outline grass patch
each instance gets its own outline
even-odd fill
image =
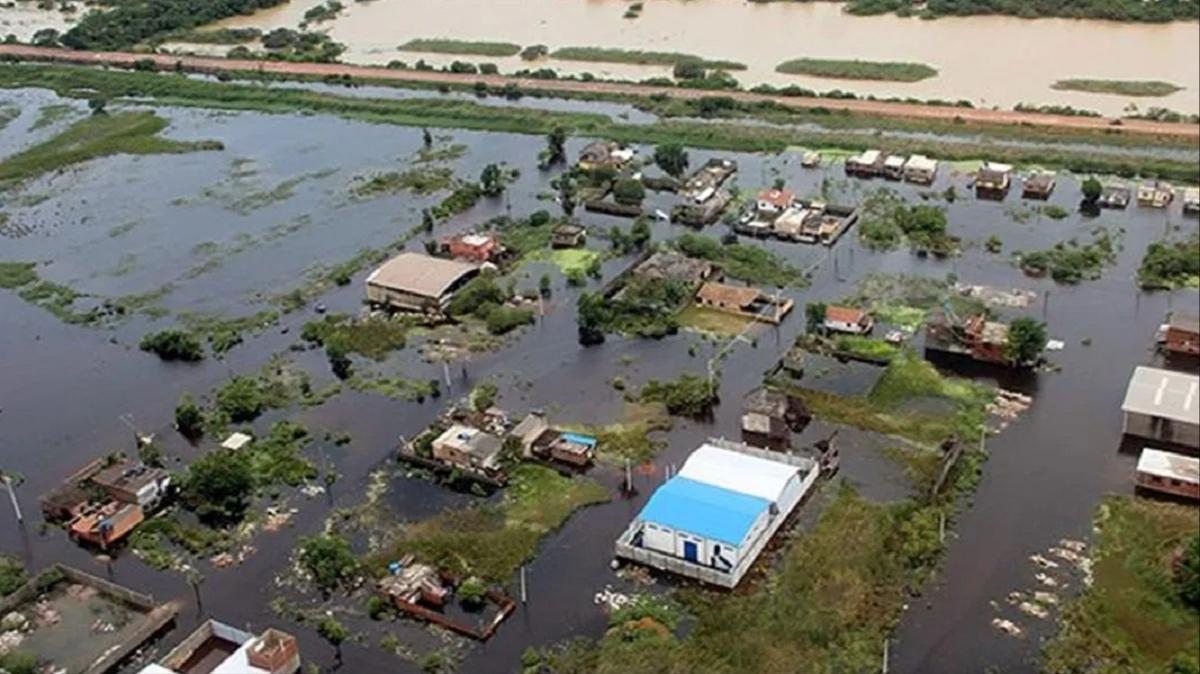
[[[1056,81],[1051,88],[1056,90],[1079,91],[1092,93],[1111,94],[1135,97],[1158,97],[1167,96],[1183,89],[1183,87],[1163,81],[1120,80],[1081,79],[1066,79]]]
[[[38,280],[36,269],[36,263],[30,262],[22,262],[0,261],[0,288],[11,290],[28,285]]]
[[[12,187],[46,174],[55,172],[86,161],[115,154],[152,154],[189,152],[199,150],[224,149],[217,141],[185,142],[166,139],[158,135],[167,125],[167,121],[150,111],[94,115],[76,123],[53,138],[12,156],[0,163],[0,187]]]
[[[73,114],[76,110],[73,106],[66,104],[51,104],[40,107],[38,116],[28,130],[31,132],[36,131],[53,124]]]
[[[936,69],[925,64],[908,62],[877,62],[871,61],[800,58],[782,62],[776,66],[775,71],[784,74],[798,74],[819,77],[845,79],[914,82],[934,77],[939,73]]]
[[[1182,601],[1172,577],[1172,560],[1192,538],[1200,534],[1200,520],[1195,507],[1170,504],[1128,496],[1108,496],[1102,504],[1095,524],[1100,531],[1094,554],[1094,583],[1064,610],[1060,633],[1043,648],[1043,671],[1052,674],[1068,674],[1076,672],[1144,672],[1193,671],[1168,667],[1179,656],[1194,660],[1200,649],[1200,612]]]
[[[397,400],[402,400],[410,402],[423,402],[428,398],[436,398],[440,396],[440,385],[437,379],[422,380],[410,379],[402,377],[388,377],[368,372],[356,374],[347,380],[347,385],[352,389],[360,392],[373,393]]]
[[[833,347],[837,354],[869,361],[884,362],[890,362],[901,353],[901,347],[878,338],[855,335],[840,335],[833,339]]]
[[[718,402],[719,382],[700,375],[686,373],[673,380],[663,381],[652,379],[647,382],[639,394],[639,400],[643,403],[659,403],[665,406],[668,413],[682,416],[699,417],[710,413],[714,405]]]
[[[376,565],[381,573],[386,560],[397,559],[405,553],[414,553],[420,559],[465,576],[477,576],[490,582],[506,583],[521,564],[533,557],[542,538],[562,525],[574,511],[583,507],[607,501],[609,497],[606,488],[587,478],[566,478],[548,467],[524,464],[511,470],[509,485],[498,503],[474,506],[459,510],[450,510],[406,527],[400,538]]]
[[[1056,282],[1067,284],[1075,284],[1085,280],[1094,280],[1100,277],[1104,267],[1115,262],[1116,254],[1116,244],[1111,236],[1104,229],[1097,229],[1092,242],[1083,244],[1073,239],[1069,241],[1059,243],[1050,249],[1017,254],[1018,263],[1024,272],[1033,276],[1043,276],[1048,273]]]
[[[355,320],[347,314],[330,314],[318,320],[310,321],[304,325],[301,336],[306,341],[322,346],[333,344],[344,353],[356,353],[375,360],[383,360],[390,352],[405,348],[408,330],[413,326],[412,322],[400,317],[373,317],[363,320]]]
[[[631,50],[615,48],[585,47],[572,46],[556,49],[549,55],[553,58],[561,60],[646,65],[671,66],[686,62],[699,64],[705,69],[730,70],[746,70],[746,65],[740,62],[724,60],[711,60],[690,54],[675,52]]]
[[[677,315],[679,325],[700,331],[728,335],[740,335],[754,320],[745,317],[692,304]]]
[[[0,556],[0,597],[5,597],[19,589],[27,581],[27,576],[23,563],[17,558],[5,554]]]
[[[603,257],[600,252],[581,248],[563,249],[555,249],[551,250],[542,248],[534,251],[524,258],[528,260],[548,262],[555,265],[563,275],[584,274]]]
[[[395,171],[377,174],[356,183],[351,190],[355,197],[366,198],[403,191],[423,196],[450,188],[453,183],[453,171],[446,167],[429,167],[400,171]]]
[[[413,39],[396,48],[401,51],[409,51],[497,57],[509,57],[518,54],[521,50],[521,46],[513,43],[486,41],[471,41],[442,38]]]
[[[755,285],[779,287],[802,286],[807,282],[800,270],[781,257],[757,245],[737,244],[726,245],[710,237],[688,233],[672,241],[670,245],[689,257],[707,260],[721,267],[727,275]]]
[[[1200,287],[1200,236],[1193,236],[1190,240],[1183,242],[1152,242],[1147,248],[1138,271],[1138,284],[1145,289],[1169,289],[1187,287]]]

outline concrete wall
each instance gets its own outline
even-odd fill
[[[1127,434],[1181,445],[1200,450],[1200,423],[1185,423],[1132,412],[1126,412],[1123,431]]]

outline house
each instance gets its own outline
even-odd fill
[[[1107,185],[1102,188],[1101,196],[1097,199],[1100,207],[1114,209],[1123,209],[1127,207],[1131,197],[1131,192],[1129,188],[1118,185]]]
[[[904,180],[911,183],[926,185],[932,184],[935,180],[938,166],[938,161],[925,156],[919,155],[912,155],[904,165],[903,174]]]
[[[884,154],[878,150],[871,149],[854,156],[849,157],[845,160],[844,169],[846,175],[868,178],[879,175],[882,171],[885,158]]]
[[[1174,188],[1168,183],[1160,181],[1151,181],[1143,183],[1138,186],[1136,198],[1139,205],[1157,208],[1166,208],[1174,198]]]
[[[91,483],[102,489],[112,498],[123,503],[135,504],[146,510],[151,510],[160,503],[171,483],[171,476],[166,470],[123,459],[96,473],[91,479]]]
[[[712,198],[723,184],[737,172],[737,162],[727,159],[711,158],[688,177],[680,191],[681,196],[685,199],[696,204],[701,204]]]
[[[1022,197],[1032,199],[1045,200],[1049,198],[1056,185],[1056,173],[1048,171],[1038,171],[1033,173],[1024,181]]]
[[[1179,454],[1145,447],[1140,455],[1135,472],[1135,483],[1138,488],[1184,497],[1193,500],[1200,500],[1200,459]]]
[[[757,196],[756,209],[760,218],[774,218],[791,206],[795,200],[795,196],[792,191],[785,189],[774,189],[762,190]]]
[[[415,563],[398,563],[391,569],[391,573],[379,581],[378,588],[381,593],[392,601],[395,606],[402,609],[423,605],[441,608],[446,604],[449,591],[437,570],[430,565]]]
[[[1008,366],[1017,365],[1010,360],[1006,351],[1009,329],[1007,324],[988,320],[985,314],[974,315],[963,320],[948,316],[944,309],[936,309],[931,311],[926,323],[925,349],[960,355],[983,362]]]
[[[695,300],[697,305],[714,310],[741,316],[778,325],[794,305],[793,299],[769,296],[755,288],[735,286],[710,281],[703,284],[697,293]]]
[[[76,541],[93,545],[105,550],[124,539],[136,527],[144,521],[144,512],[141,506],[136,503],[128,503],[115,500],[108,500],[101,503],[90,503],[67,524],[69,536]]]
[[[40,497],[39,502],[47,521],[68,521],[82,512],[89,504],[94,494],[87,488],[92,477],[112,462],[111,457],[103,457],[91,461],[66,479],[58,486]]]
[[[1138,366],[1131,377],[1122,406],[1124,417],[1122,430],[1124,434],[1177,444],[1200,450],[1200,376],[1145,366]]]
[[[432,454],[434,458],[449,464],[470,468],[485,470],[493,470],[499,468],[499,458],[504,442],[498,437],[482,430],[460,424],[454,424],[432,442]]]
[[[716,268],[708,261],[691,258],[673,251],[657,251],[635,267],[633,271],[634,275],[644,279],[671,280],[684,282],[694,286],[698,285],[714,275]]]
[[[832,305],[827,305],[825,309],[825,317],[822,325],[826,331],[860,335],[868,334],[873,329],[873,318],[866,312],[857,308]]]
[[[1178,312],[1172,312],[1168,317],[1167,321],[1162,327],[1162,348],[1169,354],[1188,356],[1200,356],[1200,318],[1194,314],[1186,314]]]
[[[455,292],[479,273],[479,266],[469,263],[438,258],[411,252],[403,252],[389,260],[371,273],[366,280],[366,298],[372,304],[397,310],[437,313],[442,312]]]
[[[1183,214],[1193,215],[1200,214],[1200,188],[1187,188],[1183,190],[1182,205]]]
[[[586,230],[583,226],[571,224],[563,224],[556,227],[552,232],[551,243],[551,248],[573,248],[581,246],[585,244],[587,239]]]
[[[801,399],[784,392],[763,387],[756,389],[747,394],[743,401],[743,411],[741,419],[742,440],[749,445],[781,451],[786,450],[790,444],[791,431],[800,431],[811,416]]]
[[[1006,196],[1010,188],[1013,169],[1011,165],[985,161],[977,172],[975,180],[975,189],[977,198],[1002,199]]]
[[[720,440],[711,440],[693,452],[675,475],[660,486],[615,544],[618,557],[727,588],[736,587],[766,545],[811,488],[819,472],[816,462],[806,457],[775,452]]]
[[[814,168],[819,166],[823,157],[819,152],[813,151],[807,151],[802,155],[801,162],[801,166],[804,168]]]
[[[903,176],[906,163],[905,157],[898,155],[889,155],[884,160],[881,173],[883,177],[893,180],[901,180]]]
[[[801,206],[791,206],[776,217],[772,225],[773,234],[778,238],[790,241],[801,241],[808,222],[820,219],[820,214],[816,210]]]
[[[300,651],[296,638],[288,633],[271,627],[257,636],[222,622],[208,619],[156,664],[146,665],[138,674],[293,674],[300,669]]]
[[[492,262],[502,254],[504,249],[497,234],[489,232],[483,233],[467,232],[444,239],[441,244],[443,250],[451,257],[457,260],[463,260],[478,263]]]
[[[615,142],[609,141],[595,141],[588,144],[581,150],[578,161],[579,167],[586,171],[590,171],[602,168],[620,169],[626,165],[633,159],[634,151]]]
[[[535,456],[543,459],[556,461],[576,467],[583,467],[589,465],[594,459],[598,442],[596,438],[585,434],[550,430],[539,438],[532,450]]]
[[[520,441],[523,455],[531,456],[534,445],[544,433],[550,430],[545,414],[541,412],[535,411],[527,414],[525,418],[512,428],[508,435]]]

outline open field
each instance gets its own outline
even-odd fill
[[[905,82],[914,82],[937,76],[938,70],[925,64],[900,62],[879,62],[856,60],[841,60],[800,58],[782,62],[775,68],[776,72],[787,74],[801,74],[820,77],[844,79],[894,81]]]

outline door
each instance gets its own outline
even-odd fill
[[[698,552],[697,543],[690,541],[684,541],[684,557],[687,561],[694,562],[698,562]]]

